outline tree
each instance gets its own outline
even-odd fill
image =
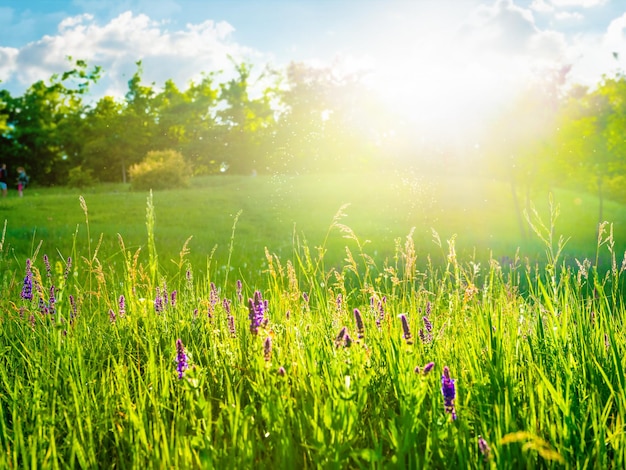
[[[576,94],[571,95],[560,118],[559,146],[561,162],[573,171],[586,177],[592,176],[592,183],[596,190],[599,202],[598,213],[598,223],[603,222],[603,214],[606,184],[610,179],[622,174],[626,169],[626,144],[623,135],[626,124],[626,78],[619,74],[612,78],[605,77],[597,89],[590,92],[582,93],[579,88]]]
[[[25,166],[30,175],[41,184],[55,184],[63,181],[71,165],[71,160],[77,155],[80,142],[71,130],[80,123],[85,107],[81,98],[88,92],[89,86],[98,81],[100,74],[100,67],[88,68],[86,62],[77,60],[73,69],[60,75],[54,74],[47,83],[39,81],[30,86],[23,96],[13,98],[6,90],[2,90],[0,100],[3,104],[5,119],[4,131],[1,137],[0,147],[11,165]]]

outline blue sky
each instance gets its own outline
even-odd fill
[[[279,68],[292,60],[334,65],[341,71],[367,71],[367,82],[391,103],[429,111],[423,119],[436,120],[454,113],[465,121],[473,112],[499,103],[525,81],[566,64],[571,65],[570,80],[592,86],[605,74],[626,69],[626,1],[622,0],[280,0],[131,0],[117,1],[83,0],[2,0],[0,6],[0,86],[18,94],[35,81],[68,69],[67,55],[103,67],[105,73],[94,94],[124,95],[138,59],[143,61],[145,81],[160,85],[170,77],[182,87],[202,73],[231,68],[228,57],[253,62],[260,73],[266,63]],[[612,52],[619,52],[619,61],[614,60]]]

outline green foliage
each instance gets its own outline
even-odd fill
[[[93,171],[90,169],[85,169],[79,165],[69,171],[68,179],[66,185],[70,188],[78,188],[80,189],[94,186],[97,182],[93,175]]]
[[[44,257],[46,250],[35,249],[26,261],[11,255],[4,229],[0,243],[1,327],[0,464],[3,468],[242,468],[275,466],[290,468],[617,468],[626,467],[626,374],[626,338],[624,334],[624,268],[605,271],[588,261],[573,270],[559,264],[552,245],[554,228],[537,214],[533,222],[551,257],[548,270],[517,256],[504,263],[492,258],[483,267],[458,255],[452,238],[438,255],[443,263],[420,268],[412,233],[395,246],[394,254],[380,268],[339,211],[318,251],[298,240],[286,257],[266,251],[264,272],[248,279],[243,271],[229,280],[212,265],[190,263],[188,242],[182,243],[174,275],[164,275],[156,255],[147,261],[119,235],[116,252],[111,256],[83,243],[90,233],[87,201],[79,198],[86,218],[74,235],[70,255]],[[446,365],[455,381],[454,421],[443,405],[441,376]],[[268,305],[256,334],[251,333],[248,302],[258,292]],[[335,235],[343,242],[344,262],[331,266],[324,259]],[[149,240],[159,238],[151,197],[146,214]],[[228,239],[239,215],[232,214],[225,231]],[[337,338],[344,326],[352,342]],[[402,312],[408,320],[406,330],[397,315]],[[362,324],[357,321],[353,309],[360,309]],[[598,250],[612,242],[600,238]],[[429,374],[423,366],[435,363]]]
[[[134,165],[130,168],[131,186],[133,190],[155,190],[179,188],[188,186],[191,172],[189,167],[179,152],[172,150],[166,150],[164,151],[152,151],[148,153],[142,162]]]

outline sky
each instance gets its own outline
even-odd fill
[[[205,72],[232,70],[232,60],[252,62],[258,74],[268,65],[279,68],[293,60],[322,65],[333,64],[339,72],[364,72],[364,81],[391,107],[401,108],[416,121],[452,124],[457,121],[469,122],[476,113],[495,108],[524,83],[563,65],[570,65],[569,81],[593,87],[603,77],[626,69],[626,0],[185,0],[0,0],[0,86],[15,95],[23,93],[31,84],[72,68],[68,56],[103,67],[103,77],[91,93],[96,97],[105,94],[123,97],[138,60],[142,60],[144,82],[159,86],[171,78],[182,88]]]

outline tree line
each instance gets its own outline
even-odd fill
[[[161,86],[143,83],[141,61],[129,82],[124,98],[105,96],[94,102],[89,93],[104,71],[81,60],[71,64],[71,70],[31,85],[21,96],[13,96],[6,90],[0,90],[0,158],[12,168],[24,166],[34,182],[42,185],[65,184],[71,170],[78,168],[92,173],[100,181],[127,182],[129,167],[142,161],[150,151],[176,150],[196,175],[227,171],[238,174],[343,171],[366,167],[389,167],[391,162],[416,163],[426,152],[434,166],[451,169],[442,152],[420,146],[415,130],[392,114],[364,84],[359,74],[338,75],[332,67],[318,68],[293,62],[283,70],[266,69],[257,74],[250,63],[234,63],[234,74],[225,81],[221,72],[205,73],[182,90],[170,79]],[[528,203],[532,191],[540,185],[579,181],[596,191],[601,201],[607,196],[621,198],[626,166],[626,77],[620,73],[605,77],[592,89],[567,84],[568,67],[549,70],[503,107],[477,139],[481,151],[460,156],[464,166],[509,181],[520,206]]]

